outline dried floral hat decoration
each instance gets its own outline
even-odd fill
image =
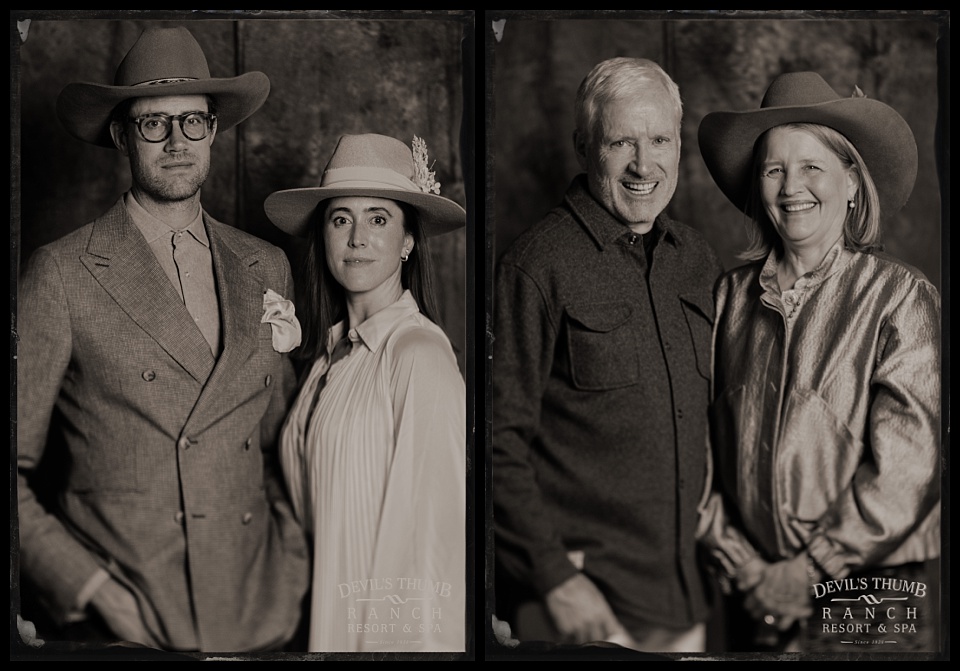
[[[462,207],[450,199],[440,196],[440,183],[435,181],[435,172],[430,170],[425,142],[417,136],[413,138],[412,149],[398,139],[378,134],[342,135],[321,177],[320,186],[276,191],[265,199],[264,208],[269,219],[280,229],[294,236],[306,237],[312,215],[320,201],[343,196],[371,196],[405,202],[417,209],[424,235],[433,236],[452,231],[465,225],[466,213]]]
[[[744,209],[750,184],[752,159],[755,143],[764,132],[776,126],[792,123],[811,123],[830,127],[844,135],[857,149],[868,168],[878,191],[883,218],[892,215],[905,204],[914,186],[918,167],[918,150],[911,128],[895,109],[867,96],[856,86],[851,97],[842,97],[816,72],[796,72],[779,75],[770,84],[758,109],[743,111],[726,111],[707,114],[700,124],[698,136],[702,157],[717,185],[737,208]]]
[[[190,32],[184,27],[151,27],[143,31],[117,68],[113,85],[85,82],[71,83],[64,87],[58,97],[56,108],[59,119],[69,133],[81,140],[105,147],[115,148],[109,129],[112,110],[120,103],[131,98],[206,94],[216,98],[217,132],[224,132],[248,118],[262,106],[269,94],[270,86],[268,77],[263,72],[253,71],[234,77],[212,78],[203,50]]]

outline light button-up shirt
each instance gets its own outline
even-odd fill
[[[214,356],[220,353],[220,333],[221,329],[217,291],[209,240],[203,224],[202,209],[198,207],[196,216],[185,229],[176,230],[144,209],[129,191],[124,199],[127,210],[136,226],[140,230],[201,332],[207,340]]]

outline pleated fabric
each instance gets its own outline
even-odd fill
[[[465,592],[465,386],[448,340],[442,330],[423,316],[408,291],[399,300],[347,332],[343,322],[330,329],[327,352],[314,364],[289,415],[282,434],[281,459],[296,514],[312,538],[314,552],[309,645],[310,651],[463,651]],[[350,346],[346,356],[333,356],[336,344],[345,338]]]

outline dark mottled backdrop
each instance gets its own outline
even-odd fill
[[[769,20],[769,12],[747,12],[751,20],[728,17],[627,20],[616,16],[592,20],[551,20],[563,12],[508,14],[488,11],[486,31],[491,33],[491,20],[506,17],[500,42],[488,36],[487,69],[492,68],[493,101],[487,130],[495,195],[494,206],[495,254],[499,256],[519,232],[534,223],[560,200],[571,179],[579,170],[572,144],[575,93],[580,82],[596,62],[616,56],[646,57],[660,63],[679,85],[684,104],[679,184],[667,214],[700,230],[715,248],[728,269],[745,243],[741,213],[726,200],[708,173],[699,152],[696,129],[709,111],[757,109],[767,86],[775,76],[785,71],[816,70],[840,95],[849,95],[857,84],[865,93],[894,107],[910,123],[919,147],[919,173],[914,191],[904,210],[882,224],[887,251],[918,267],[940,288],[940,199],[935,149],[938,97],[936,42],[941,21],[916,13],[891,12],[873,20]]]
[[[414,14],[406,21],[384,13],[362,21],[363,13],[317,21],[305,18],[171,21],[163,23],[189,27],[205,51],[213,77],[227,77],[255,69],[266,73],[272,83],[269,99],[256,114],[236,128],[217,135],[213,150],[210,176],[202,191],[203,206],[215,217],[283,247],[296,268],[303,251],[297,241],[273,227],[264,214],[263,201],[275,189],[316,186],[340,134],[374,132],[399,137],[409,145],[415,134],[425,139],[443,195],[466,207],[460,134],[474,135],[463,123],[464,101],[461,43],[473,25],[461,13]],[[158,21],[32,20],[19,47],[20,73],[21,262],[37,247],[79,227],[108,209],[130,184],[128,162],[120,153],[80,142],[66,133],[55,116],[55,100],[63,86],[76,80],[112,83],[116,67],[145,27]],[[463,230],[430,240],[437,267],[442,321],[457,349],[463,370],[466,347],[466,234]]]

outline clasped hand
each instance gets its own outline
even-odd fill
[[[789,629],[795,621],[812,616],[813,608],[810,596],[805,556],[801,554],[793,558],[772,563],[768,563],[758,557],[752,560],[739,570],[737,577],[737,587],[745,593],[744,606],[754,619],[772,624],[782,631]]]
[[[612,641],[629,648],[633,645],[632,639],[616,617],[602,593],[591,580],[582,574],[577,574],[547,593],[545,601],[547,609],[558,631],[566,641],[579,644],[597,641]]]

